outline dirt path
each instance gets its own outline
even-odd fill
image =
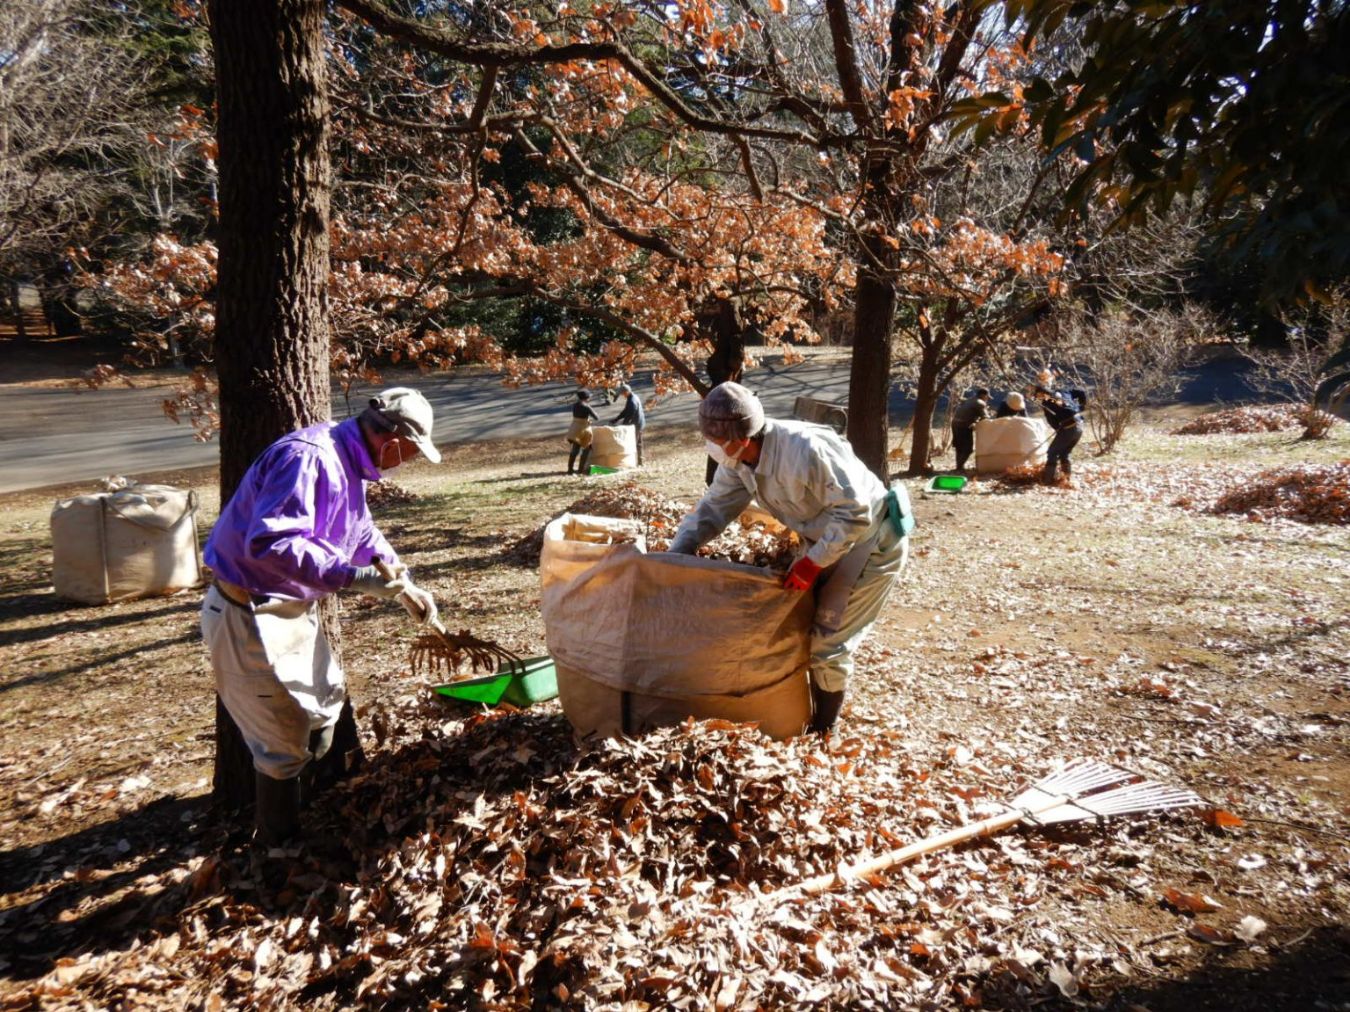
[[[1328,461],[1350,457],[1348,435],[1309,449],[1280,436],[1179,438],[1152,430],[1131,440],[1117,459],[1079,464],[1074,491],[981,484],[956,497],[915,498],[921,524],[911,568],[862,657],[834,757],[841,769],[881,740],[898,744],[887,775],[931,778],[934,815],[947,821],[1070,755],[1100,757],[1199,792],[1244,824],[1219,828],[1194,815],[1065,828],[949,855],[856,896],[831,899],[804,912],[818,931],[839,933],[869,905],[901,910],[871,923],[866,949],[895,953],[901,969],[941,983],[915,1008],[1332,1009],[1349,1007],[1350,795],[1350,623],[1345,616],[1350,537],[1347,529],[1254,523],[1184,511],[1169,504],[1223,467],[1235,476],[1313,456]],[[210,993],[237,1004],[260,987],[247,960],[206,986],[204,965],[183,961],[209,943],[191,936],[189,907],[223,940],[240,937],[235,911],[252,909],[251,932],[305,914],[302,905],[276,913],[260,893],[222,891],[212,853],[238,854],[239,834],[212,819],[205,803],[212,751],[210,680],[197,636],[195,595],[86,609],[64,606],[48,593],[47,495],[0,496],[0,734],[6,742],[0,772],[0,997],[34,1008],[34,982],[48,975],[46,1006],[140,998],[159,1007],[209,1006]],[[416,466],[398,480],[420,498],[380,510],[380,523],[459,623],[528,653],[543,652],[536,571],[516,563],[513,544],[592,487],[560,474],[566,458],[554,439],[467,448],[439,470]],[[345,606],[344,639],[356,700],[391,724],[386,745],[366,740],[377,761],[402,741],[459,739],[474,732],[450,713],[423,710],[406,666],[406,627],[385,608],[359,602]],[[698,439],[667,431],[650,440],[643,485],[690,501],[698,493]],[[799,1004],[849,1006],[850,984],[826,974],[820,997]],[[216,511],[208,471],[176,476],[198,486],[207,523]],[[665,972],[662,951],[642,949],[649,976]],[[361,1003],[338,988],[309,1007]],[[1249,943],[1234,933],[1247,917],[1266,925]],[[759,1000],[788,1003],[788,991],[768,991]],[[458,931],[451,909],[436,930]],[[560,721],[554,703],[538,719]],[[907,838],[919,825],[888,828]],[[154,957],[121,952],[138,944]]]

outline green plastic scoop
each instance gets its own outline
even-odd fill
[[[492,674],[458,681],[434,687],[436,693],[456,702],[472,705],[495,706],[503,702],[523,708],[534,703],[556,698],[558,694],[555,664],[551,658],[544,656],[528,659]]]
[[[960,493],[968,483],[969,478],[959,475],[935,475],[929,482],[925,488],[925,492],[944,494],[953,494]]]

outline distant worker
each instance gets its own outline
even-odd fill
[[[989,417],[989,390],[985,388],[977,388],[971,397],[959,404],[952,413],[951,424],[957,471],[964,471],[966,462],[974,451],[974,427],[979,421]]]
[[[635,432],[637,463],[640,467],[643,463],[643,432],[645,425],[645,412],[640,398],[632,389],[628,383],[621,384],[620,391],[627,399],[625,406],[612,423],[616,425],[633,425]]]
[[[344,675],[319,624],[318,601],[344,589],[398,600],[419,620],[430,623],[438,614],[432,595],[418,587],[369,514],[363,482],[372,482],[420,454],[436,464],[441,457],[431,441],[433,410],[423,395],[409,388],[390,388],[373,399],[361,415],[339,423],[325,422],[286,435],[259,454],[222,510],[203,553],[216,578],[204,599],[201,621],[220,699],[239,729],[254,761],[256,793],[255,816],[259,843],[277,845],[295,833],[313,765],[326,754],[347,695]],[[395,577],[387,580],[373,563],[384,562]]]
[[[715,386],[700,404],[699,423],[709,454],[720,462],[713,482],[693,511],[681,522],[669,550],[691,555],[725,529],[754,500],[802,538],[808,547],[787,573],[783,586],[790,592],[807,592],[820,582],[810,644],[810,674],[813,705],[812,730],[823,735],[833,727],[841,709],[855,653],[869,631],[908,557],[907,530],[913,523],[897,497],[854,454],[847,442],[828,427],[766,418],[759,400],[747,389],[732,381]]]
[[[1082,413],[1086,400],[1086,393],[1080,390],[1051,392],[1044,384],[1052,380],[1044,371],[1040,376],[1042,383],[1034,387],[1033,395],[1040,404],[1053,433],[1047,452],[1045,467],[1042,476],[1043,483],[1050,485],[1056,482],[1058,469],[1061,465],[1066,478],[1071,477],[1070,454],[1083,436]]]
[[[1029,417],[1026,409],[1024,396],[1020,392],[1012,391],[1007,394],[996,410],[994,418],[1017,417]]]
[[[571,411],[572,419],[566,438],[571,447],[569,455],[567,474],[587,475],[593,436],[592,422],[600,420],[598,416],[589,404],[591,396],[587,390],[581,389],[576,391]],[[576,462],[580,453],[580,465],[574,469]]]

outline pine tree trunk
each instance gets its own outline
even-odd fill
[[[209,9],[217,85],[220,218],[215,356],[219,380],[221,427],[221,501],[227,501],[255,456],[283,434],[330,417],[327,297],[329,201],[328,116],[324,61],[324,6],[321,0],[210,0]],[[221,803],[236,804],[252,799],[253,775],[248,753],[223,707],[218,705],[215,793]],[[337,630],[328,615],[325,626]]]

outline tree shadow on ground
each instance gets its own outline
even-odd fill
[[[40,671],[0,684],[0,694],[31,685],[51,684],[70,676],[97,669],[167,647],[199,641],[201,632],[195,628],[178,636],[149,643],[137,644],[119,652],[109,654],[101,653],[93,655],[77,663],[58,669]]]
[[[138,883],[148,876],[159,877],[201,853],[209,836],[199,827],[184,828],[205,810],[207,798],[159,798],[144,807],[56,840],[0,852],[0,892],[11,894],[38,892],[33,899],[7,907],[0,916],[0,950],[8,953],[8,976],[23,978],[40,976],[52,969],[58,959],[86,952],[122,947],[161,928],[166,913]]]
[[[0,647],[64,635],[106,630],[111,627],[160,619],[175,614],[196,613],[201,607],[200,600],[195,593],[166,607],[150,610],[132,608],[115,611],[101,610],[64,601],[47,594],[41,600],[24,608],[24,613],[29,616],[78,612],[78,617],[72,616],[63,621],[18,630],[0,631]],[[0,599],[0,603],[8,613],[14,599]]]
[[[1206,964],[1178,979],[1163,980],[1122,989],[1104,1006],[1111,1012],[1143,1006],[1152,1012],[1278,1012],[1302,1010],[1344,1008],[1350,989],[1350,930],[1343,925],[1324,925],[1291,942],[1271,944],[1272,956],[1253,967],[1244,948],[1208,950]]]
[[[457,817],[478,795],[511,794],[576,759],[569,726],[561,715],[516,712],[468,719],[458,733],[437,744],[425,738],[371,755],[357,775],[317,795],[303,817],[300,842],[264,857],[250,845],[252,812],[212,810],[209,797],[162,798],[114,819],[44,843],[0,851],[0,898],[11,902],[0,914],[0,949],[10,961],[3,973],[12,979],[31,980],[49,973],[63,959],[127,949],[135,943],[180,930],[182,914],[195,906],[235,905],[269,916],[303,913],[327,922],[341,906],[346,887],[363,880],[385,855],[401,850],[407,837],[442,819]],[[552,743],[533,760],[512,766],[512,775],[483,781],[468,758],[506,741]],[[440,789],[434,793],[418,790],[419,775],[434,769]],[[395,811],[393,794],[403,806]]]

